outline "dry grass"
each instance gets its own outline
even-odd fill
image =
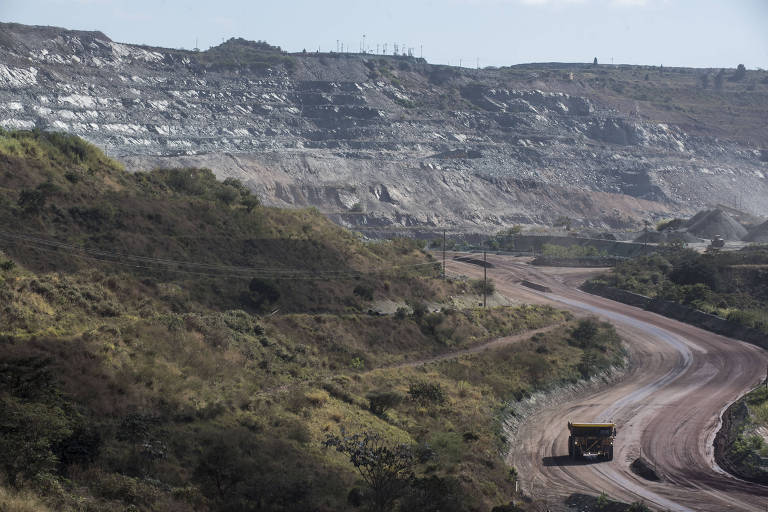
[[[4,487],[0,486],[0,512],[48,512],[52,510],[35,495],[29,493],[12,491]]]

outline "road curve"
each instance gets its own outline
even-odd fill
[[[507,461],[518,469],[524,491],[546,502],[550,510],[566,510],[562,499],[575,492],[598,494],[603,491],[612,498],[628,502],[641,501],[656,509],[686,512],[697,511],[737,511],[764,512],[768,509],[768,487],[739,480],[721,471],[714,462],[713,439],[720,425],[721,412],[731,403],[760,382],[765,376],[768,354],[758,347],[714,334],[656,314],[579,291],[575,285],[590,272],[535,268],[517,258],[493,255],[487,258],[495,266],[487,271],[501,293],[530,302],[551,304],[582,314],[594,314],[612,322],[627,343],[633,363],[622,380],[605,389],[542,408],[526,419],[517,432],[515,445]],[[612,420],[617,423],[618,434],[613,462],[571,462],[567,456],[567,423],[569,419],[584,421]],[[640,455],[652,463],[661,478],[659,482],[646,481],[630,471],[629,464]],[[447,270],[479,278],[483,269],[473,264],[449,261]],[[519,285],[521,278],[547,285],[553,293],[541,293]]]

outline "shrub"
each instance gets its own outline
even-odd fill
[[[49,198],[51,197],[60,191],[59,187],[51,182],[44,182],[32,190],[22,190],[19,195],[18,204],[25,213],[37,213],[41,212]]]
[[[257,310],[270,305],[278,301],[280,297],[280,292],[277,286],[272,281],[260,278],[254,278],[250,281],[248,291],[242,297],[243,301]]]
[[[329,396],[328,392],[323,390],[312,390],[305,393],[305,398],[312,406],[319,407],[321,406],[328,400]]]
[[[58,460],[53,451],[53,446],[71,434],[69,423],[64,413],[60,408],[40,403],[31,403],[7,396],[0,398],[0,466],[5,474],[7,482],[13,487],[20,487],[24,481],[28,481],[38,475],[55,471]]]
[[[570,339],[572,344],[581,348],[585,348],[593,345],[597,338],[600,328],[600,323],[598,319],[593,317],[578,320],[577,326],[572,331]]]
[[[372,413],[380,416],[384,415],[386,411],[400,404],[403,398],[401,394],[394,391],[374,391],[367,394],[366,397],[369,402],[369,408]]]
[[[495,285],[491,278],[486,280],[488,281],[482,279],[470,280],[470,286],[474,293],[481,295],[485,294],[488,295],[492,295],[495,291]]]
[[[435,383],[424,381],[418,381],[410,383],[408,394],[411,400],[415,401],[423,405],[432,404],[436,404],[440,405],[446,402],[446,398],[441,385],[439,383]]]
[[[413,317],[419,320],[425,316],[428,312],[428,307],[424,302],[420,301],[414,301],[410,303]]]
[[[373,300],[373,287],[368,284],[359,284],[354,287],[353,293],[363,299],[368,301]]]

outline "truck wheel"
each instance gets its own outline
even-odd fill
[[[569,436],[568,441],[568,452],[569,458],[573,459],[574,457],[574,448],[573,441],[572,437]]]
[[[608,450],[606,455],[606,459],[609,461],[612,461],[613,459],[613,446],[610,446]]]

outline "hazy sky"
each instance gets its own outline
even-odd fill
[[[768,68],[768,0],[358,0],[204,0],[0,0],[0,20],[87,30],[100,30],[116,41],[180,48],[193,48],[197,37],[201,50],[220,43],[223,38],[238,37],[269,42],[290,51],[311,50],[336,50],[337,42],[357,52],[364,36],[370,52],[386,43],[390,53],[394,43],[414,48],[415,56],[422,55],[431,62],[475,66],[479,57],[480,66],[551,61],[586,62],[597,56],[600,62],[703,67],[734,67],[741,62],[749,68]]]

